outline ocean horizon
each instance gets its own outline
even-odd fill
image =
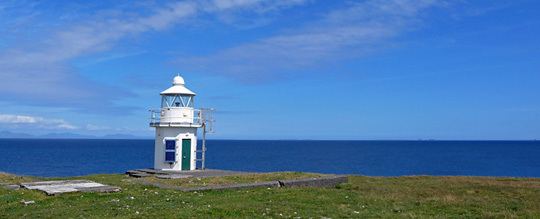
[[[258,172],[293,171],[380,176],[428,175],[441,176],[496,176],[519,177],[540,177],[540,141],[532,140],[468,140],[464,141],[450,140],[208,140],[206,168]],[[154,155],[154,139],[0,139],[0,171],[23,175],[51,177],[58,176],[76,176],[93,174],[124,173],[127,169],[152,168]]]

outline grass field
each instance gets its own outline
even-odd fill
[[[268,188],[198,192],[184,192],[141,185],[134,180],[123,175],[93,175],[82,177],[75,177],[69,179],[88,179],[107,184],[121,187],[122,191],[118,193],[75,193],[56,196],[49,196],[37,191],[0,189],[0,218],[41,217],[49,218],[70,217],[101,218],[105,217],[154,218],[254,218],[320,218],[401,217],[449,217],[453,218],[476,217],[521,217],[540,218],[540,179],[469,177],[437,177],[425,176],[403,177],[376,177],[350,176],[349,183],[333,188]],[[0,182],[15,183],[35,179],[4,174],[0,174]],[[34,200],[35,204],[24,206],[22,200]]]

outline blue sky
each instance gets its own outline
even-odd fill
[[[188,87],[197,93],[196,106],[216,108],[216,133],[211,137],[230,139],[540,139],[540,2],[523,0],[503,1],[368,0],[364,1],[278,0],[140,1],[4,1],[0,4],[0,129],[36,135],[65,132],[94,135],[102,135],[114,133],[150,137],[154,134],[148,126],[148,109],[160,107],[159,92],[169,87],[174,76],[180,73],[185,79]]]

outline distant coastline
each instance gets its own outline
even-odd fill
[[[0,139],[142,139],[153,139],[153,136],[139,136],[127,134],[118,134],[96,135],[87,135],[72,133],[65,132],[55,133],[51,133],[40,135],[34,135],[23,133],[19,133],[7,131],[0,131]]]
[[[145,140],[153,140],[154,136],[150,135],[146,136],[140,136],[128,134],[114,134],[98,135],[80,134],[68,132],[57,132],[35,135],[25,133],[6,131],[0,131],[0,139],[122,139]],[[466,142],[489,141],[539,141],[539,139],[315,139],[303,138],[293,139],[295,138],[287,139],[286,138],[280,139],[263,139],[241,138],[209,138],[213,140],[247,141],[390,141],[406,141],[417,142],[415,141],[428,142],[432,141],[435,142]]]

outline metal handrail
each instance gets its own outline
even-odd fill
[[[206,122],[213,122],[213,118],[210,114],[208,109],[193,109],[194,114],[193,115],[193,122],[165,122],[164,124],[192,125],[196,125],[201,126]],[[153,109],[149,109],[150,115],[150,123],[151,125],[160,124],[161,122],[161,110]],[[166,117],[174,120],[175,118],[182,119],[187,118],[185,117],[175,116],[177,117]]]

